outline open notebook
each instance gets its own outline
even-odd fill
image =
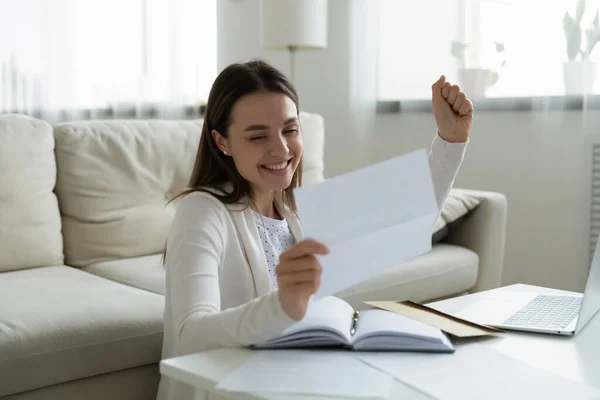
[[[308,311],[303,319],[289,327],[280,334],[265,343],[253,346],[257,349],[303,348],[324,347],[345,347],[353,350],[374,351],[415,351],[438,352],[454,352],[454,346],[440,329],[409,318],[387,311],[379,309],[369,309],[357,312],[346,302],[334,296],[327,296],[310,304]]]

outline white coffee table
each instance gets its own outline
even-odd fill
[[[500,337],[479,340],[480,343],[540,368],[553,372],[576,381],[600,388],[600,316],[596,315],[578,336],[572,337],[524,333],[508,333]],[[197,399],[207,399],[210,392],[210,398],[239,399],[306,399],[315,400],[323,398],[311,396],[234,394],[215,390],[217,383],[229,373],[238,367],[252,355],[252,351],[245,349],[220,349],[212,351],[164,360],[160,364],[161,374],[195,386]],[[474,299],[482,293],[478,293],[429,304],[428,305],[446,313],[454,314],[471,304]],[[429,397],[395,380],[389,399],[429,399]],[[500,288],[494,290],[514,290],[525,291],[540,290],[532,286],[519,284]],[[549,289],[543,291],[549,293],[569,294],[571,292]]]

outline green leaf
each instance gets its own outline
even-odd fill
[[[469,45],[463,43],[458,41],[452,41],[452,45],[451,52],[454,57],[460,60],[464,60],[464,51]]]
[[[595,17],[593,21],[593,27],[595,31],[600,32],[600,24],[599,13],[597,9]]]
[[[577,25],[575,21],[570,15],[567,11],[563,17],[563,30],[566,38],[568,39],[568,38],[572,33],[576,27]]]
[[[493,86],[499,79],[499,74],[495,71],[490,71],[488,78],[486,83],[488,87],[491,86]]]
[[[563,27],[567,44],[567,56],[570,61],[574,60],[581,51],[581,45],[582,33],[579,27],[569,14],[566,12],[563,18]]]
[[[579,0],[577,4],[576,13],[576,20],[578,24],[580,23],[583,16],[585,10],[585,6],[586,0]]]
[[[595,46],[600,40],[600,32],[590,29],[586,31],[586,39],[587,47],[586,52],[584,56],[586,59],[590,57],[593,50]]]
[[[567,41],[567,54],[570,61],[574,60],[581,51],[581,39],[582,34],[580,30],[575,30],[572,34]]]
[[[504,44],[499,42],[495,42],[495,47],[497,52],[500,52],[498,53],[504,52],[505,48]]]

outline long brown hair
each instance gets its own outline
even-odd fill
[[[243,203],[248,207],[253,200],[253,193],[250,183],[240,175],[231,157],[225,156],[219,149],[211,133],[214,129],[224,137],[228,138],[231,123],[233,107],[238,100],[244,96],[259,92],[271,92],[284,94],[291,99],[299,111],[299,99],[295,88],[285,75],[263,60],[253,60],[248,62],[231,64],[218,75],[211,88],[207,104],[195,163],[188,186],[176,194],[169,202],[186,195],[198,191],[209,192],[224,204]],[[282,197],[283,205],[293,212],[297,212],[293,189],[300,186],[302,181],[302,159],[299,164],[293,175],[290,186],[283,190]],[[163,253],[163,265],[166,258],[166,244]]]

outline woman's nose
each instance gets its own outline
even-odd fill
[[[287,141],[283,136],[279,136],[279,137],[273,140],[271,145],[271,149],[270,150],[273,155],[283,156],[287,155],[288,151],[288,148]]]

